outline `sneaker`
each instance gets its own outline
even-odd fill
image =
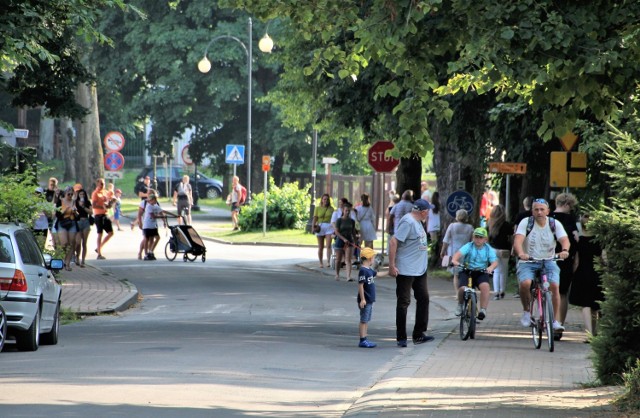
[[[102,260],[106,259],[104,256],[100,255],[98,255],[97,258],[98,260]]]
[[[458,304],[455,311],[455,316],[461,316],[462,314],[463,305],[462,304]]]
[[[559,321],[554,320],[553,325],[553,330],[556,331],[564,331],[565,329],[563,325],[558,322]]]
[[[523,327],[530,327],[531,325],[531,317],[529,312],[523,312],[520,322]]]
[[[428,336],[423,334],[423,335],[413,339],[413,343],[417,345],[418,344],[420,344],[432,341],[434,340],[434,337],[432,336]]]
[[[157,260],[154,254],[153,253],[149,253],[150,260]]]
[[[359,347],[364,348],[373,348],[377,346],[377,344],[366,339],[359,343]]]
[[[148,261],[154,260],[153,259],[150,254],[148,254],[146,255],[145,256],[143,260]]]
[[[485,319],[486,315],[486,310],[485,308],[481,308],[479,313],[478,314],[477,318],[480,320],[481,320]]]
[[[397,342],[397,346],[400,347],[407,347],[407,340],[398,340]]]

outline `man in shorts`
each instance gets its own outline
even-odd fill
[[[552,230],[548,216],[549,212],[549,203],[544,199],[535,199],[532,204],[533,226],[528,232],[529,218],[524,218],[517,227],[513,245],[514,251],[519,260],[527,261],[531,258],[551,258],[555,255],[556,240],[561,244],[562,249],[558,257],[565,260],[569,255],[570,243],[564,228],[560,222],[555,222],[555,232]],[[535,276],[537,270],[541,268],[543,262],[547,271],[547,278],[550,284],[554,314],[553,330],[558,331],[565,331],[559,320],[560,311],[559,276],[559,267],[554,260],[535,263],[524,263],[519,261],[517,267],[517,275],[519,283],[519,292],[523,310],[521,324],[526,327],[530,326],[531,321],[529,309],[530,305],[530,291],[531,283]]]
[[[113,235],[113,229],[111,221],[107,215],[107,211],[110,205],[110,199],[105,187],[105,181],[102,177],[96,180],[96,187],[92,194],[91,198],[97,233],[97,246],[96,250],[97,254],[97,259],[101,260],[106,258],[102,255],[102,250],[105,244],[110,240]],[[103,233],[107,233],[103,240]]]

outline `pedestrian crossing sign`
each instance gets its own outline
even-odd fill
[[[244,158],[245,146],[241,145],[228,144],[226,145],[225,156],[226,156],[225,161],[228,164],[244,164]]]

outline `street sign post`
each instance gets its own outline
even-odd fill
[[[104,158],[104,164],[105,168],[109,171],[118,171],[122,169],[124,165],[124,161],[125,161],[124,157],[121,153],[117,152],[111,152],[106,154]]]
[[[449,215],[454,219],[458,210],[462,209],[466,210],[468,214],[472,213],[474,209],[474,201],[471,195],[467,192],[463,190],[459,190],[450,194],[447,199],[446,204],[446,209]]]
[[[400,161],[387,155],[387,151],[394,150],[394,144],[389,141],[378,141],[369,148],[367,155],[368,155],[368,163],[376,172],[383,173],[391,172],[399,165]]]
[[[189,145],[185,145],[182,149],[181,154],[182,159],[185,164],[187,165],[191,165],[194,163],[193,162],[189,154]]]
[[[124,136],[119,132],[115,131],[111,131],[105,135],[104,139],[104,143],[105,149],[111,152],[117,152],[123,149],[125,142]]]
[[[512,174],[525,174],[527,170],[527,163],[502,162],[493,162],[489,164],[489,170],[491,173]]]

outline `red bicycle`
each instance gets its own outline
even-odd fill
[[[552,299],[552,293],[549,288],[550,284],[547,277],[547,271],[545,262],[550,261],[554,262],[560,260],[557,256],[550,258],[531,258],[527,261],[520,261],[527,263],[536,263],[540,265],[532,282],[531,287],[530,309],[531,323],[531,330],[533,342],[536,349],[540,349],[542,342],[542,335],[546,334],[550,353],[554,351],[554,332],[553,328],[554,314]]]

